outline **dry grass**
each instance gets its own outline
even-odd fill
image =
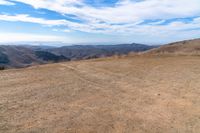
[[[168,55],[172,56],[177,55],[187,55],[200,56],[200,39],[193,39],[195,40],[190,40],[184,41],[173,43],[166,45],[164,45],[155,49],[153,49],[142,53],[149,55],[149,54],[154,55]]]
[[[24,69],[0,71],[0,132],[5,133],[9,132],[18,133],[71,133],[150,133],[200,133],[200,58],[189,56],[187,57],[132,57],[112,58],[83,61],[37,66]]]

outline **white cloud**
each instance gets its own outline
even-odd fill
[[[167,19],[180,18],[188,17],[192,17],[200,14],[200,7],[199,0],[145,0],[137,2],[130,0],[122,0],[117,3],[115,7],[105,7],[97,8],[87,5],[83,1],[85,0],[14,0],[16,1],[25,3],[31,5],[35,8],[42,8],[50,10],[55,11],[62,14],[72,14],[76,16],[80,19],[85,21],[86,23],[84,24],[69,22],[62,20],[53,21],[51,20],[45,21],[47,20],[36,19],[32,22],[39,22],[44,24],[48,23],[57,25],[58,24],[65,24],[76,30],[78,29],[82,31],[89,32],[100,32],[97,30],[94,29],[105,29],[104,32],[117,31],[122,31],[124,27],[128,28],[133,27],[139,23],[145,20],[152,19],[150,20],[159,19],[163,20],[157,23],[154,23],[155,25],[163,22]],[[110,25],[112,24],[125,24],[123,25]],[[178,27],[182,27],[181,25]],[[170,26],[165,26],[168,27]]]
[[[27,14],[23,14],[13,15],[2,14],[1,16],[0,14],[0,20],[7,21],[15,22],[17,21],[24,22],[35,23],[43,25],[52,26],[64,26],[69,27],[75,30],[78,30],[88,32],[93,32],[91,31],[96,29],[94,28],[101,28],[107,26],[107,25],[100,24],[94,25],[90,25],[77,23],[69,21],[63,19],[59,20],[49,20],[41,18],[32,17]],[[63,30],[65,32],[68,30],[65,30],[67,29]],[[109,28],[108,26],[107,28]]]
[[[60,30],[62,29],[52,29],[53,31],[58,32],[64,32],[68,33],[72,31],[68,29],[66,29],[62,30],[64,29]]]
[[[12,15],[7,15],[3,14],[5,15],[0,15],[0,20],[9,21],[14,21],[12,22],[18,21],[25,22],[36,23],[49,26],[64,26],[69,27],[61,31],[66,32],[70,32],[70,28],[72,30],[76,30],[93,33],[104,33],[111,34],[118,33],[129,34],[133,33],[150,35],[157,33],[159,35],[160,33],[173,32],[182,30],[186,30],[194,28],[200,28],[199,18],[195,18],[192,22],[188,23],[186,23],[179,21],[175,21],[170,23],[166,25],[156,25],[164,22],[164,20],[162,20],[157,22],[151,23],[144,25],[137,25],[139,24],[143,22],[144,21],[137,21],[139,22],[125,24],[119,25],[113,25],[106,23],[99,23],[85,24],[77,23],[69,21],[63,19],[59,20],[47,20],[42,18],[38,18],[32,17],[26,14]]]
[[[18,21],[25,22],[36,23],[46,25],[53,26],[60,25],[64,25],[66,22],[66,20],[46,20],[42,18],[40,18],[30,17],[30,16],[26,14],[12,15],[8,15],[2,14],[4,15],[0,15],[0,20],[9,21],[15,21],[13,22]]]
[[[191,29],[200,28],[200,18],[195,18],[192,22],[188,23],[183,22],[179,21],[175,21],[165,25],[158,25],[164,23],[168,19],[181,18],[185,18],[190,17],[199,16],[200,12],[200,5],[199,0],[143,0],[138,2],[130,0],[120,0],[115,6],[111,7],[93,7],[84,3],[84,0],[14,0],[12,1],[22,2],[30,5],[37,9],[40,8],[46,9],[57,12],[64,15],[71,14],[77,16],[77,18],[84,21],[84,23],[72,22],[64,19],[60,20],[50,20],[39,18],[32,17],[26,14],[12,15],[0,15],[0,20],[9,21],[18,21],[36,23],[49,26],[66,26],[66,29],[62,30],[68,32],[72,30],[76,30],[85,32],[94,33],[119,34],[133,36],[144,36],[148,38],[157,38],[173,36],[181,36],[178,38],[184,37],[188,34],[191,34],[187,36],[193,36],[199,32],[194,30],[188,31]],[[156,22],[138,25],[146,20],[161,20]],[[2,1],[6,0],[0,0],[0,4]]]
[[[16,5],[14,3],[4,0],[0,0],[0,5]]]
[[[11,41],[15,42],[34,41],[44,41],[48,42],[53,41],[67,41],[67,39],[68,38],[59,36],[47,35],[42,35],[30,34],[14,33],[0,33],[0,42],[13,42]]]
[[[117,6],[111,7],[104,7],[98,8],[92,7],[89,5],[84,4],[82,0],[14,0],[17,1],[22,2],[31,5],[36,8],[43,8],[61,13],[62,14],[72,14],[77,16],[81,19],[88,21],[88,23],[93,23],[91,22],[96,20],[100,21],[103,21],[107,23],[130,23],[147,19],[164,19],[189,17],[200,14],[200,7],[199,0],[145,0],[138,2],[134,2],[130,0],[122,0],[115,5]],[[76,6],[77,4],[82,6],[81,8]]]

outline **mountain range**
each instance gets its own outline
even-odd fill
[[[131,53],[139,55],[144,55],[148,56],[153,55],[161,55],[159,56],[168,55],[172,56],[179,55],[200,55],[200,39],[196,39],[192,40],[188,40],[157,46],[159,45],[155,45],[149,46],[151,45],[137,44],[136,43],[130,44],[108,45],[76,45],[57,47],[45,45],[36,46],[30,45],[0,45],[0,68],[19,68],[31,66],[39,64],[43,64],[59,62],[68,61],[88,59],[107,57],[117,55],[117,56],[124,55]]]
[[[22,45],[24,46],[16,45],[1,45],[0,48],[0,66],[2,66],[8,68],[18,68],[30,66],[38,64],[44,64],[48,63],[65,61],[76,60],[88,59],[95,58],[106,57],[116,55],[120,55],[127,54],[131,52],[139,52],[149,50],[156,47],[157,46],[152,46],[141,44],[136,44],[135,43],[131,44],[109,45],[80,45],[64,46],[60,47],[44,46],[40,46]]]

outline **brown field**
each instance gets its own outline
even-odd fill
[[[0,71],[0,133],[81,133],[200,133],[200,57],[196,56],[152,57],[138,57],[130,56],[118,58],[117,57],[102,59],[83,61],[36,66],[24,69]]]

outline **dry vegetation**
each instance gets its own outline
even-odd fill
[[[195,39],[193,40],[189,40],[173,43],[159,47],[160,48],[153,49],[143,53],[146,53],[144,54],[150,55],[148,54],[155,55],[173,55],[171,56],[178,55],[191,55],[200,56],[200,39]]]
[[[72,62],[30,67],[25,69],[11,70],[0,71],[0,132],[5,133],[9,132],[16,133],[80,133],[145,133],[200,133],[200,57],[190,56],[158,57],[146,57],[128,56],[130,57],[100,59],[94,60]]]

